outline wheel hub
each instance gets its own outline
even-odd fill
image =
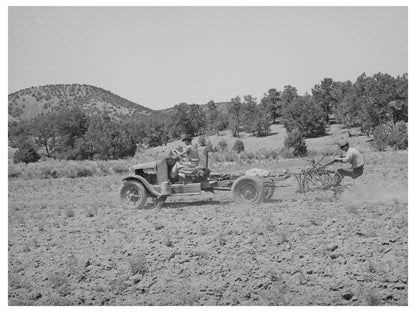
[[[247,184],[240,186],[240,193],[242,198],[249,201],[253,199],[255,197],[257,193],[255,189],[252,185]]]
[[[136,189],[131,189],[126,192],[126,198],[129,202],[133,203],[137,202],[140,198],[140,197]]]

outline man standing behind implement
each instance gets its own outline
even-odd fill
[[[334,178],[333,186],[338,186],[342,181],[345,176],[349,176],[353,179],[360,177],[363,173],[365,161],[363,156],[356,148],[350,147],[348,141],[344,139],[342,139],[337,143],[343,152],[342,156],[334,159],[334,162],[339,162],[348,163],[352,164],[350,168],[342,168],[337,170],[337,173]]]

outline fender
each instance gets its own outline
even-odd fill
[[[123,178],[122,181],[124,181],[135,180],[143,184],[143,185],[146,189],[146,190],[152,194],[157,197],[160,197],[161,195],[159,192],[155,191],[151,184],[145,179],[141,176],[137,175],[133,175]]]

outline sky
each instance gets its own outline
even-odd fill
[[[236,96],[252,95],[259,100],[268,89],[274,88],[282,90],[285,85],[295,86],[302,95],[327,76],[340,81],[354,80],[364,71],[369,75],[379,72],[388,73],[395,76],[408,72],[408,13],[406,7],[9,7],[8,80],[8,93],[33,86],[63,83],[77,83],[93,85],[110,91],[132,101],[153,109],[169,108],[181,102],[203,104],[211,100],[218,102],[227,101]]]

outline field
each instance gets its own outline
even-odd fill
[[[408,203],[407,199],[408,179],[408,152],[394,152],[373,153],[368,151],[365,155],[367,163],[363,177],[355,182],[356,189],[335,200],[331,192],[314,192],[304,196],[296,193],[296,182],[290,179],[283,182],[271,201],[257,206],[242,206],[232,202],[230,193],[203,194],[196,196],[170,197],[161,209],[154,209],[150,201],[144,210],[134,211],[123,210],[117,202],[121,176],[114,174],[102,177],[43,179],[9,179],[9,234],[8,238],[9,260],[9,305],[408,305]],[[296,171],[303,162],[277,161],[261,164],[264,168],[280,170],[286,167]]]

